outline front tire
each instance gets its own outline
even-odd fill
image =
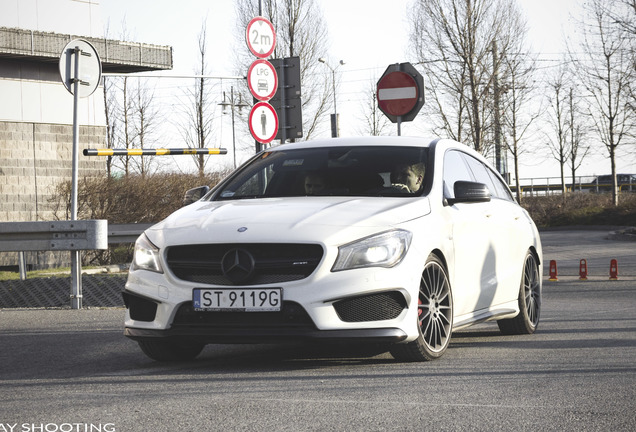
[[[193,359],[200,354],[204,347],[204,344],[194,343],[180,342],[161,339],[156,340],[152,339],[148,339],[144,340],[139,340],[138,344],[143,352],[150,358],[157,361],[167,362],[170,361],[185,361]]]
[[[538,261],[532,252],[528,251],[525,258],[522,278],[518,298],[518,304],[520,311],[516,317],[497,321],[501,333],[508,335],[529,334],[534,333],[539,323],[541,304],[541,282]]]
[[[419,335],[417,339],[405,344],[397,344],[391,347],[390,351],[394,358],[401,361],[429,361],[441,357],[447,348],[451,338],[453,319],[453,302],[451,289],[447,274],[442,262],[437,256],[431,255],[427,261],[421,279],[418,300],[418,325]]]

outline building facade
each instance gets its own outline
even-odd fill
[[[74,39],[84,39],[94,46],[100,58],[103,72],[124,73],[172,69],[172,47],[107,39],[103,37],[100,6],[96,0],[0,0],[0,222],[56,220],[63,217],[53,199],[60,184],[71,180],[73,136],[73,97],[62,84],[59,69],[59,60],[65,45]],[[104,159],[82,157],[81,153],[84,148],[103,148],[106,142],[105,101],[103,87],[101,83],[91,96],[80,99],[78,110],[79,134],[79,178],[94,176],[105,171]],[[33,267],[43,267],[64,263],[67,258],[48,253],[29,253],[26,261]],[[17,265],[17,253],[0,253],[0,268]]]

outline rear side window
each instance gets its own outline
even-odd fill
[[[445,153],[444,164],[444,173],[443,177],[444,183],[444,196],[447,198],[454,198],[454,193],[453,186],[456,181],[473,181],[485,184],[488,188],[492,196],[498,198],[510,201],[514,200],[508,188],[490,168],[485,165],[480,161],[469,155],[459,151],[452,150]]]
[[[450,199],[454,198],[454,184],[458,181],[474,181],[468,167],[465,162],[461,152],[452,150],[447,152],[444,157],[444,169],[443,173],[444,193],[444,197]]]
[[[463,154],[463,156],[466,160],[474,176],[476,181],[481,183],[486,184],[493,197],[513,201],[512,197],[507,188],[501,181],[494,172],[480,161],[467,154]]]

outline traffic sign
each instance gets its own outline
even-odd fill
[[[248,71],[247,78],[249,89],[253,96],[260,101],[267,101],[273,97],[277,90],[278,86],[278,77],[273,65],[266,60],[260,59],[253,62]]]
[[[276,43],[276,36],[274,28],[271,22],[265,18],[260,16],[254,18],[248,23],[246,31],[246,39],[248,47],[255,56],[262,59],[269,57],[274,51]]]
[[[412,121],[424,104],[423,85],[423,79],[421,75],[410,63],[403,63],[389,66],[377,83],[377,96],[378,106],[383,113],[393,122],[404,121]]]
[[[59,69],[62,82],[68,91],[74,95],[76,79],[78,84],[77,89],[79,97],[88,97],[95,91],[100,81],[102,69],[100,60],[96,50],[90,43],[82,39],[74,39],[65,46],[61,54],[59,62]]]
[[[265,102],[258,102],[251,110],[248,118],[248,122],[251,134],[257,141],[265,145],[275,139],[279,125],[277,113],[271,105]]]

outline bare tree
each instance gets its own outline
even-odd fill
[[[569,145],[570,152],[569,161],[572,179],[572,186],[574,189],[576,182],[576,172],[591,149],[585,142],[584,138],[586,133],[585,132],[584,124],[578,119],[581,111],[580,104],[579,105],[580,96],[576,95],[575,94],[573,87],[570,87],[568,96],[569,116],[570,116],[569,127],[570,136]]]
[[[443,130],[456,139],[461,139],[485,155],[492,146],[484,139],[492,121],[492,104],[488,96],[492,91],[494,72],[499,66],[492,64],[492,44],[496,41],[500,51],[509,53],[518,35],[523,33],[520,29],[520,14],[515,3],[504,0],[417,0],[413,7],[411,17],[411,38],[414,54],[427,75],[436,78],[428,81],[427,93],[435,103],[438,113],[436,123],[438,128]]]
[[[198,62],[194,73],[200,77],[194,78],[194,86],[185,90],[184,113],[185,121],[178,126],[181,134],[186,144],[190,148],[206,148],[213,129],[213,117],[215,105],[211,101],[211,94],[212,86],[203,76],[207,74],[208,70],[208,62],[206,46],[206,22],[204,18],[198,38]],[[200,177],[203,177],[207,159],[204,154],[192,155],[197,170]]]
[[[133,127],[135,134],[135,147],[141,149],[153,147],[153,138],[156,127],[160,121],[159,114],[154,102],[154,91],[148,87],[147,82],[143,82],[138,79],[137,80],[132,103],[133,107]],[[143,178],[148,174],[152,174],[151,169],[156,166],[155,159],[146,157],[142,155],[131,161],[136,170]]]
[[[565,177],[565,168],[571,153],[570,143],[568,140],[569,131],[568,100],[568,96],[567,82],[572,79],[567,77],[567,72],[565,68],[559,68],[554,76],[547,83],[551,93],[549,97],[549,106],[548,110],[551,129],[546,135],[548,146],[554,159],[558,162],[560,170],[561,186],[563,196],[566,192]]]
[[[319,64],[318,59],[325,56],[328,39],[327,32],[327,27],[322,14],[315,0],[262,0],[262,15],[273,23],[277,37],[276,47],[273,54],[274,58],[298,56],[301,62],[301,74],[303,125],[303,139],[310,139],[318,130],[321,120],[328,109],[331,96],[331,75],[320,72],[324,66]],[[237,17],[237,32],[244,38],[245,30],[249,21],[259,13],[259,0],[236,0],[235,6]],[[237,50],[239,54],[237,60],[238,69],[244,73],[254,60],[247,49]],[[245,87],[243,91],[247,94]]]
[[[121,116],[122,134],[120,137],[120,141],[123,148],[128,149],[133,147],[133,137],[131,116],[132,108],[129,92],[128,77],[124,77],[121,82],[122,105]],[[124,167],[124,174],[127,178],[130,173],[130,155],[120,157]]]
[[[517,45],[516,50],[508,54],[504,53],[504,80],[506,87],[502,97],[503,103],[502,121],[506,132],[505,146],[513,157],[517,199],[520,203],[522,198],[520,183],[519,161],[521,157],[527,150],[527,138],[532,126],[542,112],[541,106],[534,103],[533,98],[535,91],[533,78],[535,70],[535,60],[521,54],[521,47]]]
[[[115,136],[117,109],[117,100],[115,90],[115,83],[113,79],[104,76],[103,80],[104,106],[106,129],[106,147],[110,149],[115,148],[116,139]],[[108,156],[106,160],[106,164],[107,178],[111,178],[112,174],[113,160],[112,156]]]
[[[604,145],[609,155],[612,179],[612,196],[614,205],[618,205],[618,188],[616,174],[616,163],[617,151],[622,143],[630,137],[634,130],[632,98],[630,91],[636,76],[631,48],[632,40],[625,38],[623,29],[609,11],[619,6],[619,0],[592,0],[584,6],[585,14],[581,23],[582,39],[578,50],[582,57],[575,60],[580,78],[591,98],[589,114],[599,139]]]
[[[380,111],[377,101],[376,86],[377,80],[370,81],[365,93],[367,95],[366,99],[362,102],[362,122],[364,123],[364,127],[359,131],[364,135],[379,136],[386,135],[389,124],[388,118]]]

